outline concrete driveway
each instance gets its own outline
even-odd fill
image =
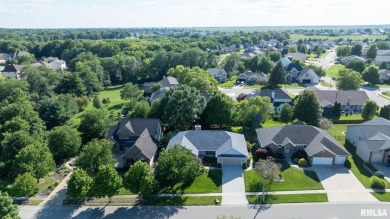
[[[324,188],[327,193],[329,202],[378,202],[378,200],[373,196],[370,193],[360,182],[355,176],[355,175],[343,166],[328,166],[315,165],[313,168],[320,180]]]
[[[223,172],[222,181],[222,205],[247,205],[248,203],[246,197],[245,191],[245,187],[243,173],[243,169],[239,166],[223,166],[222,168]]]

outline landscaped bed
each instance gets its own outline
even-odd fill
[[[312,193],[308,194],[293,194],[273,195],[266,195],[265,200],[267,204],[290,203],[296,203],[317,202],[328,202],[328,198],[326,193]],[[261,204],[262,202],[262,195],[248,195],[247,198],[249,204]]]
[[[141,205],[164,206],[199,206],[216,205],[220,205],[222,200],[222,196],[172,196],[170,197],[144,197],[140,203],[138,204]],[[218,204],[215,203],[215,199],[216,199],[220,200]]]
[[[380,201],[386,202],[390,202],[390,193],[388,192],[372,192],[371,194],[375,197]]]
[[[281,162],[282,166],[282,177],[285,182],[272,182],[270,187],[267,191],[279,191],[302,190],[322,190],[323,188],[315,172],[307,170],[303,170],[296,168],[292,167],[285,161]],[[245,188],[247,192],[258,192],[262,191],[262,184],[263,180],[261,176],[253,170],[248,171],[244,172]],[[267,181],[266,185],[269,185],[269,180],[265,180]]]

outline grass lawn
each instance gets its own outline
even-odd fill
[[[334,64],[336,65],[331,65],[326,71],[326,76],[332,77],[336,77],[336,79],[339,75],[339,71],[345,69],[346,69],[344,65],[340,64]]]
[[[132,192],[128,190],[123,187],[121,187],[119,191],[119,194],[117,195],[133,195],[133,193]]]
[[[237,76],[232,76],[229,80],[221,84],[219,84],[219,87],[226,88],[232,88],[236,82]]]
[[[282,191],[305,190],[322,190],[323,188],[315,172],[306,170],[304,171],[300,169],[292,167],[285,161],[281,162],[282,166],[282,177],[285,182],[273,182],[270,187],[268,191]],[[262,184],[263,180],[261,176],[253,170],[248,171],[244,172],[245,188],[247,192],[257,192],[262,191]],[[269,180],[266,180],[267,185],[269,182]]]
[[[229,131],[242,134],[243,132],[243,127],[241,126],[233,126],[229,128],[228,131]]]
[[[344,132],[347,130],[347,126],[353,124],[333,124],[331,128],[327,130],[336,140],[338,140],[341,145],[344,145],[345,141],[345,135],[341,133]]]
[[[386,202],[390,202],[390,192],[380,192],[382,193],[375,192],[370,193],[380,201]]]
[[[279,121],[269,120],[266,121],[266,122],[262,124],[262,128],[272,127],[285,125],[286,124]]]
[[[382,92],[381,94],[389,98],[390,98],[390,92]]]
[[[39,192],[43,191],[44,190],[50,186],[54,185],[55,181],[51,176],[45,176],[44,179],[45,182],[39,185],[38,186]]]
[[[176,193],[181,194],[181,193],[185,194],[204,193],[221,193],[222,191],[222,170],[220,169],[214,169],[216,170],[211,170],[207,173],[203,174],[199,176],[189,185],[178,184],[176,185],[172,188],[165,188],[160,191],[160,193]]]
[[[296,95],[291,93],[288,93],[289,96],[293,99],[294,99]]]
[[[322,86],[327,87],[332,87],[334,86],[329,83],[323,80],[321,80],[320,83]]]
[[[369,40],[382,39],[382,40],[386,39],[387,36],[385,35],[364,35],[366,36],[360,35],[350,35],[332,36],[306,36],[303,34],[290,34],[290,39],[295,40],[297,40],[302,39],[302,40],[311,38],[312,39],[319,39],[323,40],[327,39],[332,40],[337,40],[341,38],[344,40],[350,39],[355,40],[363,40],[368,38]]]
[[[328,202],[328,198],[326,193],[312,193],[308,194],[295,194],[275,195],[266,195],[265,200],[267,204],[290,203],[296,203],[317,202]],[[262,200],[262,195],[257,196],[255,195],[248,195],[247,198],[249,204],[261,204]]]
[[[220,205],[220,204],[222,200],[222,196],[175,196],[171,197],[144,197],[140,204],[141,205],[162,206],[201,206],[212,205],[216,205],[214,201],[217,199],[220,201],[218,205]]]
[[[31,199],[27,201],[26,205],[38,205],[42,202],[44,201],[42,200],[35,199]]]

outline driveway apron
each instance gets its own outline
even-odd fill
[[[222,205],[247,205],[248,203],[246,197],[245,191],[245,187],[243,173],[243,169],[239,166],[223,166],[222,168],[223,172],[222,183]]]

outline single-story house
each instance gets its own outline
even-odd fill
[[[248,71],[249,72],[241,73],[237,78],[237,82],[254,83],[258,80],[257,79],[268,77],[263,73],[259,73]]]
[[[384,82],[388,83],[390,80],[390,70],[386,69],[381,69],[378,71],[380,75],[379,79],[380,83],[386,83]]]
[[[352,155],[338,143],[327,131],[313,126],[305,125],[285,125],[287,126],[282,126],[267,128],[262,128],[256,129],[257,136],[260,147],[269,147],[274,153],[279,152],[283,153],[286,155],[290,155],[299,150],[303,150],[307,153],[309,162],[313,165],[323,165],[344,164],[345,160]]]
[[[248,154],[246,143],[245,139],[243,134],[239,134],[221,130],[190,130],[186,131],[179,132],[171,138],[168,144],[167,149],[171,148],[175,145],[180,145],[190,150],[191,150],[192,154],[201,158],[206,156],[213,157],[217,157],[217,162],[224,166],[225,165],[241,166],[247,162]]]
[[[345,65],[352,61],[361,61],[365,63],[367,61],[366,59],[359,56],[353,55],[351,56],[347,56],[340,59],[340,63],[344,65]]]
[[[115,156],[118,163],[117,167],[121,168],[125,165],[130,165],[139,160],[146,161],[151,167],[160,141],[162,137],[162,125],[159,119],[130,118],[123,118],[117,126],[110,126],[108,134],[106,138],[107,140],[111,140],[114,144],[113,149],[115,153],[120,156]]]
[[[227,74],[225,70],[224,69],[214,68],[208,68],[207,71],[213,75],[216,80],[220,83],[221,83],[225,82],[227,78]]]
[[[314,70],[308,67],[304,67],[299,74],[296,79],[300,84],[318,84],[320,79],[318,75],[314,72]]]
[[[299,64],[295,63],[290,63],[285,69],[285,78],[286,82],[293,82],[291,81],[296,80],[299,74],[302,70],[302,68]]]
[[[306,61],[306,57],[304,53],[289,53],[291,52],[287,53],[285,57],[286,57],[292,61],[295,59],[305,62]]]
[[[266,97],[270,98],[271,102],[275,108],[275,112],[278,114],[280,114],[282,107],[284,103],[288,103],[290,104],[292,103],[292,99],[286,92],[281,89],[269,90],[271,89],[259,89],[261,90],[257,90],[246,96],[245,99],[249,99],[249,98],[257,96]]]
[[[4,53],[0,53],[0,64],[3,64],[10,60],[11,60],[11,56],[8,54]]]
[[[352,111],[354,113],[361,113],[363,106],[367,100],[369,100],[368,96],[365,91],[354,91],[332,90],[318,90],[314,90],[314,91],[321,106],[325,115],[329,115],[333,114],[333,108],[336,101],[341,104],[341,111],[348,113]]]
[[[21,77],[21,71],[23,66],[19,65],[12,64],[10,65],[6,65],[3,70],[2,73],[3,76],[9,78],[11,78],[19,80]]]
[[[379,66],[383,63],[386,63],[386,66],[390,66],[390,56],[386,56],[388,55],[384,56],[376,56],[375,60],[375,64]]]
[[[356,125],[351,125],[347,127],[346,139],[353,145],[356,147],[356,152],[359,157],[363,160],[367,162],[376,163],[381,163],[390,164],[390,121],[380,117],[379,118]]]

